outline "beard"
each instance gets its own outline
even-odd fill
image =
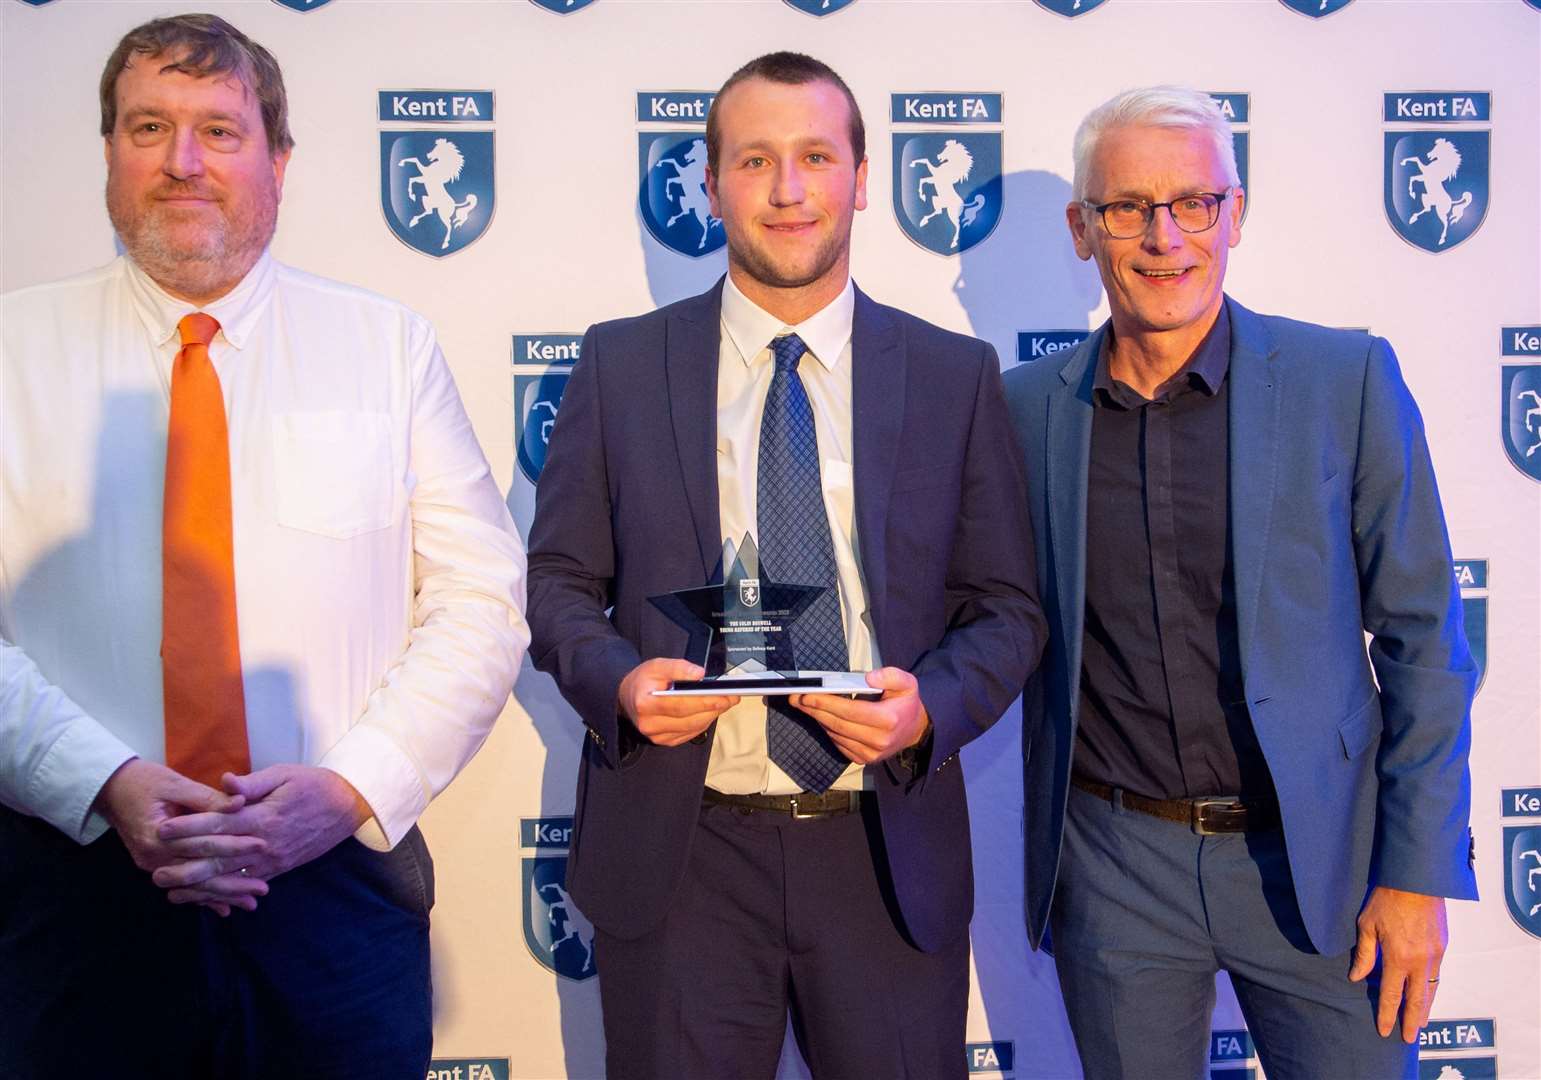
[[[730,264],[736,266],[757,282],[770,288],[783,289],[794,289],[806,287],[826,276],[839,263],[849,250],[849,225],[843,230],[838,228],[829,234],[815,251],[806,267],[794,267],[777,264],[766,251],[752,244],[735,244],[732,232],[728,232],[728,255]]]
[[[130,257],[156,282],[180,297],[196,301],[212,300],[232,289],[248,273],[270,241],[276,227],[277,197],[275,188],[249,190],[239,201],[218,197],[197,183],[168,181],[146,194],[117,190],[109,173],[106,199],[109,218]],[[191,209],[172,207],[158,200],[180,197],[216,198],[207,208]]]

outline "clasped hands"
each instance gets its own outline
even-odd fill
[[[326,852],[357,830],[370,815],[369,807],[348,782],[330,769],[297,765],[276,765],[245,775],[223,774],[220,791],[188,778],[163,765],[137,758],[122,765],[102,788],[95,807],[114,826],[137,866],[147,871],[172,903],[199,903],[226,917],[234,907],[251,912],[269,891],[269,880]]]
[[[863,765],[882,761],[922,741],[930,729],[930,720],[918,691],[918,680],[908,671],[886,666],[866,675],[868,685],[883,692],[880,699],[870,700],[823,693],[795,694],[788,701],[822,726],[839,750],[850,760]],[[643,662],[625,676],[618,691],[618,706],[643,737],[660,746],[678,746],[703,732],[720,714],[740,702],[738,695],[658,697],[652,691],[667,689],[672,681],[702,679],[706,672],[699,666],[680,659],[657,658]]]

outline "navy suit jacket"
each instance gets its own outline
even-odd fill
[[[1466,644],[1449,545],[1420,415],[1384,339],[1254,313],[1227,298],[1232,338],[1229,409],[1230,513],[1239,638],[1247,707],[1277,790],[1296,897],[1311,941],[1323,953],[1339,953],[1353,944],[1356,913],[1373,884],[1450,897],[1475,898],[1469,835],[1469,708],[1477,675]],[[1087,479],[1096,361],[1108,330],[1106,324],[1068,355],[1021,365],[1005,375],[1008,408],[1027,460],[1038,575],[1052,638],[1042,666],[1024,696],[1027,921],[1031,943],[1040,944],[1054,891],[1077,720],[1084,612]]]
[[[622,677],[645,658],[682,656],[688,635],[648,602],[649,597],[706,583],[722,556],[716,457],[716,408],[721,282],[714,290],[641,317],[599,324],[587,332],[552,434],[530,535],[529,611],[534,664],[551,675],[588,729],[578,780],[567,886],[586,915],[607,933],[638,938],[660,923],[682,878],[699,809],[715,725],[692,742],[671,749],[624,737],[616,707]],[[1006,418],[996,353],[984,342],[946,332],[856,292],[852,339],[855,510],[864,580],[883,663],[913,671],[934,728],[930,753],[914,775],[891,760],[867,769],[877,795],[890,884],[911,941],[929,952],[965,934],[973,906],[970,838],[958,749],[991,725],[1010,704],[1042,652],[1046,628],[1036,596],[1022,464]]]

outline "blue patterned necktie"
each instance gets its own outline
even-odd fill
[[[795,333],[775,338],[771,345],[775,367],[763,415],[758,458],[757,524],[761,575],[773,581],[827,588],[790,629],[794,658],[800,670],[848,670],[848,653],[841,618],[835,557],[822,492],[817,436],[811,405],[796,368],[807,347]],[[767,737],[769,758],[806,791],[825,792],[850,764],[816,721],[789,705],[784,697],[767,697]]]

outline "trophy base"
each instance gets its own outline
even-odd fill
[[[669,689],[652,692],[657,696],[782,696],[805,693],[829,693],[875,699],[881,697],[882,691],[868,686],[864,672],[797,671],[779,675],[760,672],[745,676],[728,675],[710,679],[674,681]]]

